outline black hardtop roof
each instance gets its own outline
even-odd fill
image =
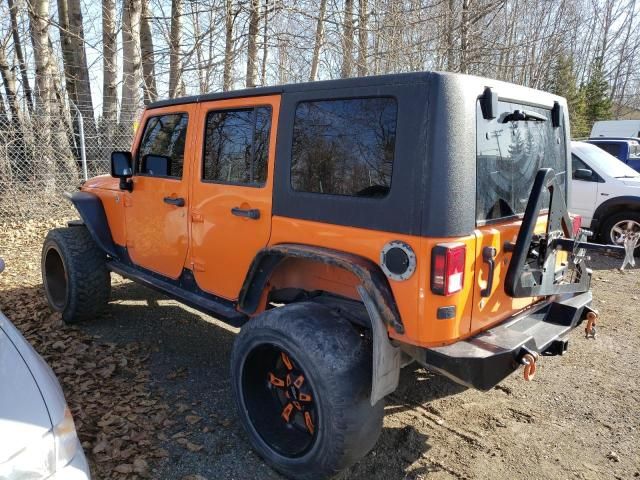
[[[369,87],[381,85],[403,84],[424,82],[435,72],[416,72],[412,73],[404,73],[343,79],[319,81],[244,89],[222,92],[217,92],[157,101],[150,104],[146,108],[151,109],[184,104],[247,97],[272,95],[293,92],[300,92],[319,91],[340,88],[348,88]]]

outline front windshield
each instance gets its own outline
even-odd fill
[[[593,168],[599,173],[604,174],[616,178],[632,178],[639,177],[640,174],[617,158],[592,144],[584,143],[575,143],[572,147],[575,153],[592,168]]]

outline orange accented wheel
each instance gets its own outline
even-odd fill
[[[383,399],[371,406],[372,349],[369,335],[362,326],[351,323],[330,306],[312,302],[302,302],[268,310],[245,324],[235,340],[231,358],[231,379],[240,419],[254,448],[268,464],[287,476],[299,480],[313,480],[330,478],[362,457],[373,447],[381,431],[384,408]]]
[[[315,393],[310,379],[293,356],[275,345],[265,344],[254,349],[246,359],[243,377],[244,404],[258,434],[277,451],[288,457],[295,457],[305,453],[313,443],[318,423],[318,415],[314,402]]]

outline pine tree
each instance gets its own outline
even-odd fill
[[[608,94],[609,89],[609,85],[605,77],[603,62],[601,58],[595,60],[591,70],[591,75],[587,83],[584,88],[585,104],[585,119],[588,126],[591,127],[595,121],[602,120],[606,120],[612,118],[612,104]]]
[[[572,56],[562,55],[557,59],[556,72],[553,87],[553,93],[566,98],[568,107],[572,137],[577,138],[587,136],[589,132],[585,120],[585,104],[584,106],[585,96],[582,88],[578,88],[576,76],[574,70],[574,62]]]

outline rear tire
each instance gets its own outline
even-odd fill
[[[625,211],[623,212],[617,213],[607,218],[602,224],[601,237],[603,243],[622,246],[623,245],[621,241],[619,241],[621,235],[627,232],[640,232],[640,212],[634,211]],[[636,257],[640,256],[640,243],[639,241],[634,253]]]
[[[109,300],[111,287],[110,274],[106,266],[106,256],[95,243],[84,225],[64,228],[53,229],[48,233],[43,246],[41,266],[44,287],[49,306],[53,311],[61,313],[64,321],[68,323],[76,323],[96,317],[103,312]]]
[[[384,399],[372,407],[370,403],[372,363],[371,344],[357,328],[328,307],[308,301],[266,311],[244,326],[235,341],[231,358],[231,379],[240,418],[254,448],[271,466],[290,478],[308,480],[329,478],[362,458],[375,444],[381,431],[384,412]]]

